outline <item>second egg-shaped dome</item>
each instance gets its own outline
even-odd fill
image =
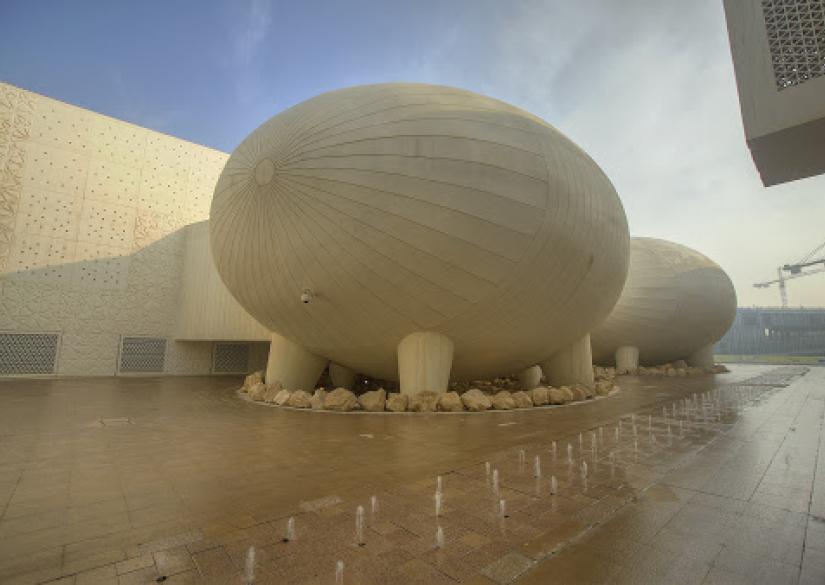
[[[626,285],[615,307],[608,317],[591,335],[592,350],[594,363],[608,365],[613,363],[615,350],[629,346],[637,348],[639,362],[644,365],[658,365],[675,360],[688,359],[694,353],[715,343],[727,332],[734,320],[736,311],[736,293],[728,275],[712,260],[691,248],[672,242],[655,238],[633,237],[630,246],[630,263]]]
[[[390,379],[397,379],[396,346],[412,331],[436,331],[454,341],[453,377],[458,379],[506,373],[534,364],[588,332],[609,313],[622,288],[627,270],[629,237],[624,211],[612,184],[591,158],[562,134],[538,118],[503,102],[459,89],[418,84],[382,84],[335,91],[310,99],[270,119],[246,138],[229,159],[214,193],[210,222],[213,256],[221,277],[239,302],[263,325],[315,353],[363,373]],[[311,291],[312,303],[299,302],[303,290]]]

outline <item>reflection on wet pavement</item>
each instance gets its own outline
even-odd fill
[[[683,379],[620,378],[621,392],[611,398],[574,406],[511,412],[456,415],[404,415],[334,414],[261,408],[238,399],[231,386],[239,381],[225,378],[38,380],[0,381],[0,583],[147,583],[165,575],[167,583],[242,583],[250,547],[254,547],[255,583],[335,584],[338,562],[344,583],[793,583],[825,583],[825,453],[822,428],[825,403],[825,368],[738,366],[729,375]],[[356,509],[364,511],[359,547]]]

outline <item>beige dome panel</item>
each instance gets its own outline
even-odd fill
[[[401,340],[415,332],[436,332],[454,343],[452,377],[458,379],[516,371],[531,366],[585,335],[609,313],[621,290],[627,270],[628,230],[622,205],[608,178],[583,151],[552,127],[524,111],[489,98],[454,88],[416,84],[384,84],[339,90],[310,99],[270,119],[250,135],[232,154],[218,183],[211,207],[211,240],[218,272],[240,303],[262,324],[311,352],[359,372],[390,379],[398,378],[396,351]],[[304,304],[299,299],[305,289],[312,291],[312,303]]]
[[[713,261],[688,247],[664,240],[649,238],[631,238],[630,266],[625,287],[619,300],[608,318],[591,333],[593,359],[596,364],[613,364],[617,350],[624,348],[637,348],[638,362],[644,365],[655,365],[690,357],[719,340],[732,325],[736,310],[736,296],[734,288],[727,274]],[[621,361],[629,363],[635,361],[635,355],[630,355]],[[622,355],[635,352],[623,349]]]

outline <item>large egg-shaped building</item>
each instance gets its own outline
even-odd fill
[[[713,364],[712,346],[725,334],[732,324],[736,314],[736,293],[729,277],[715,262],[691,248],[665,240],[639,237],[631,240],[630,264],[626,284],[619,300],[608,318],[591,333],[593,362],[602,365],[616,364],[621,370],[632,369],[640,365],[656,365],[678,360],[686,360],[692,365],[706,367]]]
[[[512,372],[539,362],[583,336],[606,317],[621,292],[627,271],[629,234],[623,207],[610,181],[590,157],[557,130],[531,114],[497,100],[450,87],[415,84],[386,84],[354,87],[324,94],[277,114],[249,135],[233,152],[215,189],[210,220],[213,257],[222,279],[239,302],[274,334],[268,374],[290,384],[307,384],[307,377],[293,377],[295,368],[310,371],[325,359],[370,376],[401,380],[402,392],[445,389],[447,378],[466,379]]]

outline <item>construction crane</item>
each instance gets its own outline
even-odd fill
[[[786,281],[823,272],[825,271],[825,241],[799,260],[792,264],[786,264],[777,268],[777,278],[772,280],[756,283],[753,286],[757,288],[767,288],[774,284],[778,284],[782,308],[787,308],[788,304],[786,285]],[[809,267],[817,267],[812,269]]]

